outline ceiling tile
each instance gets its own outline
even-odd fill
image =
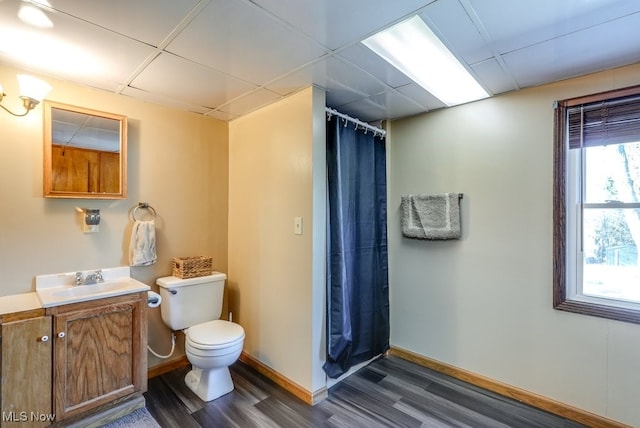
[[[436,33],[443,42],[454,54],[459,60],[471,64],[491,57],[494,55],[490,46],[487,45],[481,33],[471,19],[466,11],[459,2],[455,1],[444,2],[438,1],[428,6],[420,15],[431,29]]]
[[[220,111],[236,116],[241,116],[282,98],[279,94],[273,92],[265,89],[260,89],[224,105],[219,108]]]
[[[425,112],[424,107],[415,103],[394,91],[390,91],[385,93],[361,99],[354,102],[342,105],[336,107],[337,110],[350,116],[365,122],[373,122],[386,119],[392,119],[401,117],[405,117]]]
[[[495,58],[492,58],[472,65],[471,68],[479,81],[491,94],[497,94],[519,89],[518,86],[514,80],[504,69]]]
[[[366,97],[366,95],[353,92],[350,88],[334,83],[333,82],[330,88],[325,88],[326,105],[331,107],[335,107],[353,102]]]
[[[282,95],[286,95],[299,88],[314,84],[326,90],[327,94],[327,102],[343,104],[364,97],[385,91],[389,88],[369,74],[347,62],[335,57],[329,57],[319,62],[296,71],[267,85],[267,88]]]
[[[503,55],[504,60],[520,87],[525,87],[558,80],[602,70],[621,65],[634,63],[638,61],[637,48],[637,42],[640,38],[640,14],[629,16],[581,31],[572,33],[566,36],[538,44]],[[606,37],[601,36],[606,33]]]
[[[234,119],[238,118],[238,116],[225,112],[219,110],[215,110],[207,113],[205,115],[219,120],[226,121],[230,121]]]
[[[404,95],[412,100],[416,103],[424,107],[428,110],[432,110],[447,107],[444,103],[417,84],[415,83],[411,83],[402,87],[395,89],[400,93]]]
[[[64,73],[56,73],[49,70],[45,70],[42,66],[35,66],[32,64],[18,60],[13,56],[0,52],[0,65],[4,65],[29,72],[42,75],[44,78],[49,77],[60,79],[67,79]],[[109,80],[101,79],[100,76],[92,75],[83,78],[82,85],[85,86],[111,92],[116,92],[120,87],[120,83]]]
[[[393,88],[405,85],[412,81],[400,71],[362,44],[359,43],[339,52],[338,56],[344,59],[371,74],[387,85]]]
[[[385,27],[390,23],[412,14],[436,0],[405,0],[401,1],[375,0],[328,0],[324,1],[310,0],[253,0],[253,1],[313,38],[331,50],[359,41],[371,34]]]
[[[79,81],[85,85],[100,82],[123,83],[144,60],[155,51],[152,47],[62,13],[46,13],[53,24],[53,28],[37,28],[25,24],[16,17],[21,2],[11,1],[0,1],[0,51],[10,56],[30,70],[66,80]]]
[[[198,0],[165,1],[151,0],[120,0],[98,1],[74,0],[48,0],[49,4],[55,9],[135,39],[156,46],[171,32],[198,2]],[[153,18],[149,19],[151,10]]]
[[[185,102],[211,108],[215,108],[230,101],[246,92],[258,89],[255,86],[203,66],[175,56],[164,52],[147,67],[131,82],[131,86],[148,92],[153,92]]]
[[[327,52],[306,36],[290,28],[283,26],[259,8],[248,3],[231,0],[214,0],[194,19],[195,20],[168,45],[167,50],[178,55],[255,84],[262,85],[274,78],[325,54]]]
[[[199,105],[180,101],[172,97],[159,94],[155,92],[151,92],[131,87],[127,87],[122,90],[122,95],[128,96],[155,104],[174,108],[185,111],[190,111],[195,113],[204,114],[210,111],[210,109]]]
[[[600,0],[596,1],[574,0],[537,0],[534,7],[528,7],[524,8],[521,2],[498,0],[467,0],[483,23],[497,50],[501,53],[507,53],[524,47],[543,42],[606,22],[616,18],[629,15],[640,11],[640,2],[624,0]]]
[[[349,116],[365,122],[373,122],[379,120],[380,117],[385,117],[386,112],[384,106],[372,102],[366,98],[363,98],[354,102],[337,107],[334,108],[341,113],[349,115]]]
[[[392,119],[409,116],[424,112],[425,110],[424,106],[418,104],[411,100],[407,97],[395,91],[389,91],[384,93],[369,97],[367,100],[375,104],[383,107],[386,113],[386,116],[380,116],[374,119],[376,120],[385,119],[385,118]]]

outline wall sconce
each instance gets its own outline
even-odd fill
[[[17,75],[18,82],[20,89],[20,94],[19,98],[22,99],[25,112],[21,114],[14,113],[4,106],[1,103],[5,95],[2,87],[0,84],[0,107],[11,114],[19,117],[24,116],[41,102],[51,89],[51,86],[47,83],[41,80],[28,75],[20,74],[22,75]]]

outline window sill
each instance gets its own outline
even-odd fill
[[[613,306],[575,300],[565,300],[558,302],[554,302],[554,309],[561,310],[586,315],[594,316],[621,321],[640,324],[640,310],[616,307]]]

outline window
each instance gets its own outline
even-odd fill
[[[640,87],[636,87],[566,100],[558,102],[555,111],[554,190],[554,307],[558,309],[636,323],[640,323],[640,268],[638,248],[640,244]]]

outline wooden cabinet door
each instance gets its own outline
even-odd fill
[[[121,193],[120,153],[116,153],[55,145],[52,145],[51,150],[52,173],[51,180],[52,191],[61,192],[100,193]]]
[[[1,385],[0,398],[2,414],[1,415],[1,427],[41,427],[46,426],[53,422],[51,392],[52,367],[51,362],[52,353],[51,340],[51,317],[45,316],[12,322],[1,323]]]
[[[97,192],[99,185],[99,166],[98,162],[99,158],[98,153],[94,151],[58,146],[53,146],[52,149],[52,190],[66,192]]]
[[[146,301],[145,292],[122,296],[50,308],[53,315],[54,348],[53,359],[54,409],[59,419],[74,415],[130,394],[146,390]]]
[[[121,176],[120,171],[120,153],[100,152],[100,167],[99,172],[100,176],[99,185],[99,193],[120,193],[120,187]]]

